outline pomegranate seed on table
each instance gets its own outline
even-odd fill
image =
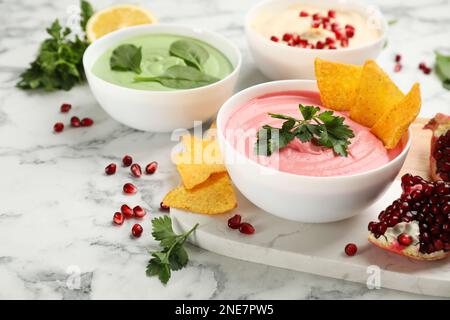
[[[72,106],[71,104],[65,103],[61,105],[60,110],[62,113],[66,113],[70,111]]]
[[[300,11],[299,16],[302,17],[308,17],[309,16],[308,12],[304,11]]]
[[[274,42],[279,42],[279,38],[275,36],[271,36],[270,40]]]
[[[137,191],[136,185],[135,187],[132,183],[126,183],[125,185],[124,183],[123,190],[125,194],[135,194]]]
[[[428,67],[424,67],[422,70],[424,74],[428,74],[427,75],[431,73],[432,69]]]
[[[328,17],[331,18],[335,18],[336,14],[336,11],[334,10],[329,10],[328,13]]]
[[[81,121],[81,126],[84,127],[88,127],[93,125],[94,121],[90,118],[83,118]]]
[[[124,167],[126,167],[130,166],[133,162],[133,158],[131,156],[127,155],[125,155],[122,160],[122,163]]]
[[[133,176],[138,178],[141,177],[142,173],[142,169],[141,169],[140,165],[135,163],[134,165],[133,163],[130,169]]]
[[[166,205],[162,202],[160,204],[160,211],[162,211],[166,212],[170,211],[170,207]]]
[[[237,214],[235,215],[229,219],[228,220],[228,227],[232,229],[238,229],[240,227],[241,223],[241,216]]]
[[[400,54],[396,54],[395,56],[395,60],[394,58],[395,62],[397,62],[397,63],[401,61],[402,56]]]
[[[356,244],[352,243],[350,243],[346,245],[344,250],[347,256],[353,256],[355,255],[357,251],[357,247]]]
[[[394,72],[400,72],[402,68],[402,65],[398,63],[394,66]]]
[[[127,219],[132,218],[134,213],[132,209],[127,204],[123,204],[121,207],[121,212]]]
[[[124,221],[124,215],[120,212],[116,212],[115,214],[114,212],[113,220],[114,224],[118,225],[122,225]]]
[[[158,165],[159,164],[155,161],[154,161],[150,162],[150,163],[146,165],[145,170],[146,174],[154,174],[157,169]]]
[[[54,130],[54,132],[59,133],[63,131],[64,129],[64,124],[60,122],[56,122],[58,123],[55,123],[53,128]]]
[[[75,127],[76,128],[81,126],[81,122],[79,118],[76,116],[72,116],[74,117],[71,117],[70,121],[71,127]]]
[[[249,223],[245,222],[243,223],[241,223],[239,227],[239,231],[244,234],[253,234],[255,232],[255,228]]]
[[[139,224],[134,224],[131,231],[133,236],[136,237],[140,237],[143,231],[143,229],[141,225]]]
[[[116,170],[116,164],[112,163],[105,167],[105,172],[107,175],[111,175],[115,174]]]
[[[146,210],[140,206],[138,205],[133,208],[133,212],[135,216],[135,217],[139,218],[143,218],[146,214]]]

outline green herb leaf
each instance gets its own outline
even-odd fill
[[[208,85],[215,82],[219,81],[219,79],[208,75],[199,71],[193,67],[178,65],[174,65],[167,69],[162,75],[154,77],[135,77],[135,81],[142,82],[159,82],[164,86],[169,88],[180,89],[188,89],[200,87]]]
[[[169,49],[170,55],[175,56],[184,60],[186,64],[195,68],[201,71],[203,66],[209,58],[209,52],[200,45],[194,42],[186,40],[179,40],[172,43]]]
[[[354,138],[354,134],[350,127],[344,123],[345,118],[334,115],[333,111],[325,111],[319,114],[320,108],[313,106],[304,106],[300,104],[299,109],[304,119],[297,119],[287,115],[268,113],[273,118],[284,120],[281,128],[275,128],[265,124],[258,132],[254,150],[255,154],[269,156],[274,152],[284,147],[295,138],[299,139],[302,143],[311,141],[324,147],[331,148],[337,155],[344,156],[348,155],[348,146],[350,143],[350,138]]]
[[[392,19],[388,21],[388,25],[390,26],[395,25],[398,21],[398,19]]]
[[[86,25],[89,19],[94,13],[94,11],[92,6],[88,1],[82,0],[80,2],[81,15],[80,13],[80,25],[83,31],[87,30],[86,29]]]
[[[112,53],[110,60],[110,66],[112,70],[121,71],[130,71],[140,74],[141,70],[140,66],[142,58],[142,48],[136,46],[132,44],[124,44],[117,47]]]
[[[158,276],[161,282],[165,284],[168,282],[171,276],[171,271],[175,271],[181,269],[187,265],[189,259],[188,254],[183,245],[184,243],[191,233],[195,231],[199,224],[197,224],[190,230],[188,232],[178,235],[173,232],[172,223],[171,219],[168,216],[152,219],[152,228],[153,226],[152,234],[156,240],[160,241],[161,251],[151,252],[152,257],[147,266],[146,272],[147,276]]]
[[[442,82],[443,87],[448,90],[450,90],[450,55],[447,56],[439,53],[440,52],[435,52],[436,58],[435,69],[436,73]]]

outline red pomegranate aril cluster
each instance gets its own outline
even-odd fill
[[[436,162],[437,172],[443,181],[450,182],[450,130],[448,130],[445,135],[442,135],[437,139],[433,153],[433,157],[435,158]]]
[[[228,220],[228,227],[232,229],[239,229],[240,232],[244,234],[253,234],[255,231],[255,229],[250,223],[246,222],[241,222],[242,218],[241,215],[237,214],[229,219]]]
[[[403,192],[400,198],[396,200],[378,215],[379,221],[373,221],[369,223],[368,228],[371,233],[377,238],[385,234],[388,227],[395,227],[396,223],[418,221],[420,233],[419,238],[419,251],[423,253],[430,253],[441,250],[450,251],[450,183],[441,180],[433,182],[424,179],[418,176],[413,176],[410,174],[405,174],[402,178],[401,184]],[[398,239],[400,244],[407,243],[406,237]]]
[[[396,54],[394,60],[395,61],[394,72],[400,72],[402,70],[402,66],[401,62],[402,56],[400,54]]]
[[[83,127],[89,127],[93,125],[94,121],[90,118],[83,118],[81,121],[78,117],[74,116],[70,118],[70,126],[74,128]],[[67,113],[71,110],[72,106],[71,104],[67,103],[63,103],[60,107],[60,112],[63,113]],[[56,122],[54,126],[54,131],[58,133],[63,131],[64,129],[64,124],[61,122]]]
[[[419,66],[418,66],[421,71],[425,74],[427,74],[427,75],[431,73],[432,69],[432,68],[427,66],[424,62],[419,63]]]

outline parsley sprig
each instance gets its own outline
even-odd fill
[[[257,132],[257,140],[255,146],[255,154],[269,156],[274,152],[284,147],[296,137],[302,142],[312,142],[318,145],[328,148],[332,148],[336,154],[346,157],[348,154],[348,146],[350,143],[350,138],[354,138],[354,133],[350,127],[344,123],[345,118],[340,116],[335,116],[333,111],[326,111],[319,113],[320,108],[315,106],[305,106],[300,103],[299,109],[304,119],[297,119],[288,115],[269,113],[272,118],[285,120],[280,128],[276,128],[269,125],[265,125]]]
[[[186,266],[189,259],[188,254],[183,245],[192,232],[194,232],[198,226],[197,223],[192,229],[185,233],[177,235],[173,232],[171,218],[167,216],[152,219],[152,225],[153,229],[152,234],[155,239],[156,240],[160,241],[161,251],[156,251],[151,253],[152,257],[147,266],[146,272],[147,276],[158,276],[161,282],[165,284],[168,282],[171,276],[171,271],[175,271],[181,269]]]

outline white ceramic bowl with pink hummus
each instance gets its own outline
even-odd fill
[[[349,119],[346,114],[335,112],[335,115],[343,116],[355,135],[348,148],[348,157],[343,157],[335,154],[332,149],[321,147],[309,142],[303,143],[295,139],[284,148],[268,157],[255,155],[253,148],[256,140],[256,132],[266,123],[278,128],[283,121],[269,117],[268,112],[286,114],[301,119],[298,109],[299,104],[321,106],[317,85],[315,80],[285,80],[261,84],[244,90],[231,97],[220,109],[217,118],[217,136],[225,160],[225,164],[234,183],[244,196],[257,206],[270,213],[285,219],[311,223],[330,222],[345,219],[357,214],[375,202],[385,191],[399,173],[410,147],[410,133],[404,136],[396,148],[387,151],[379,139],[372,134],[369,129]]]
[[[254,60],[257,66],[264,75],[273,80],[294,79],[315,79],[314,68],[314,61],[316,57],[330,61],[360,65],[369,59],[374,59],[378,56],[386,42],[386,36],[388,25],[384,17],[376,7],[364,4],[356,0],[264,0],[248,12],[245,22],[245,29],[247,41]]]

